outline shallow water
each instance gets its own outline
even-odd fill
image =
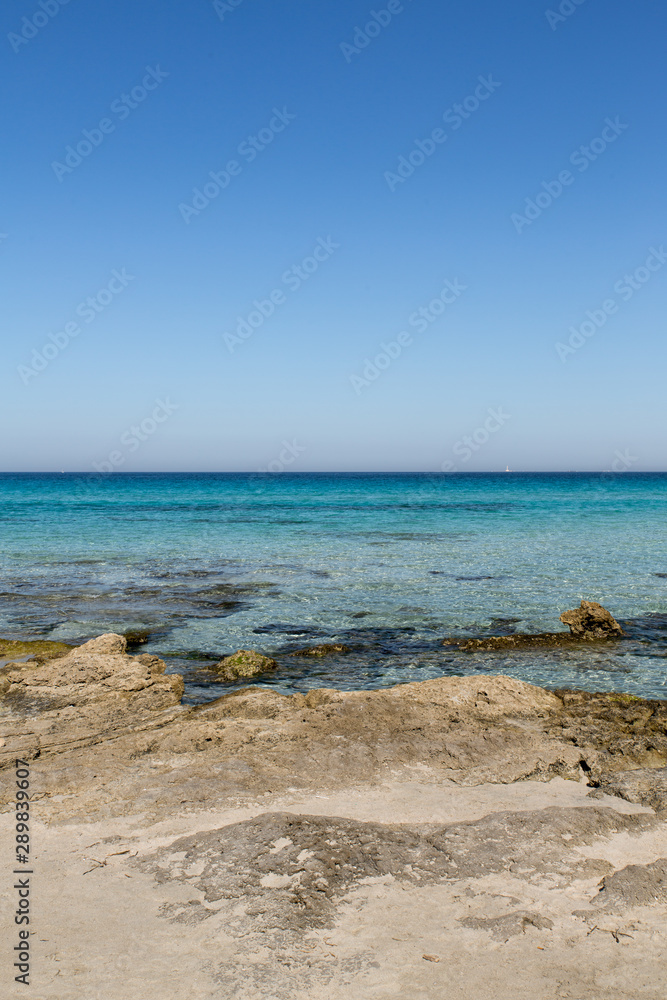
[[[77,642],[105,631],[149,630],[151,639],[140,649],[162,655],[187,677],[186,700],[202,701],[227,691],[205,667],[236,648],[256,648],[277,658],[282,668],[268,683],[286,693],[321,686],[348,688],[375,687],[447,674],[501,672],[552,688],[568,686],[667,698],[667,474],[512,474],[370,475],[8,475],[0,475],[0,635],[7,638],[46,638]],[[583,598],[600,601],[625,625],[629,638],[609,646],[469,654],[441,647],[443,637],[559,629],[558,614]],[[290,650],[335,639],[346,643],[354,653],[317,659],[289,657]]]

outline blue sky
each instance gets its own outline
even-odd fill
[[[5,150],[0,218],[0,266],[3,279],[2,470],[330,470],[665,469],[664,317],[667,281],[664,113],[666,12],[657,2],[464,0],[270,2],[266,0],[119,0],[115,3],[8,0],[0,13]]]

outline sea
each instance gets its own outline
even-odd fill
[[[186,679],[185,703],[203,703],[232,690],[210,668],[216,661],[238,649],[255,649],[276,659],[280,668],[257,682],[286,694],[317,688],[370,689],[442,676],[501,673],[548,688],[622,692],[652,698],[667,698],[667,474],[616,473],[379,474],[0,474],[0,637],[81,642],[105,632],[130,633],[131,651],[156,653]],[[539,650],[464,652],[443,645],[443,639],[565,630],[558,615],[583,600],[600,601],[620,622],[628,635],[616,642]],[[321,643],[342,643],[351,651],[317,658],[290,655]]]

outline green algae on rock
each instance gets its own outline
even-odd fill
[[[559,617],[562,622],[568,625],[570,632],[526,633],[498,636],[492,636],[476,639],[462,639],[450,638],[443,640],[443,645],[455,645],[462,651],[484,651],[500,649],[528,648],[571,645],[576,643],[602,641],[619,638],[625,634],[619,624],[608,611],[598,603],[582,600],[579,608],[564,612]]]
[[[0,639],[0,659],[9,659],[20,657],[30,656],[36,660],[42,662],[64,656],[76,647],[70,644],[47,640],[27,641]]]
[[[254,650],[237,650],[236,653],[222,659],[212,667],[220,676],[222,680],[232,682],[239,679],[251,678],[278,668],[278,663],[271,658],[263,655]]]
[[[352,651],[349,647],[341,643],[331,643],[327,644],[322,644],[293,651],[289,654],[290,656],[311,657],[322,657],[334,654],[346,654]]]

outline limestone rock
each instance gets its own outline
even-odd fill
[[[630,906],[651,906],[667,903],[667,858],[663,857],[648,865],[630,865],[603,878],[598,895],[591,901],[596,905],[612,910],[624,909]]]
[[[109,655],[118,654],[124,654],[127,646],[127,641],[125,637],[114,633],[106,633],[83,644],[76,649],[77,654],[84,653],[105,654]]]
[[[278,662],[253,650],[238,650],[237,652],[220,660],[212,669],[219,673],[223,680],[231,682],[241,679],[251,678],[278,668]]]
[[[412,702],[427,704],[433,709],[448,709],[460,717],[469,716],[476,719],[498,720],[504,717],[545,716],[561,709],[561,701],[557,696],[541,688],[520,680],[501,675],[481,676],[445,677],[399,685],[386,690],[386,694],[391,696],[398,702],[406,705]]]
[[[74,707],[78,708],[80,718],[84,706],[99,705],[93,712],[101,729],[105,726],[105,714],[110,716],[122,711],[127,715],[149,710],[157,710],[179,703],[183,692],[183,681],[180,675],[163,676],[166,665],[159,658],[144,654],[139,657],[125,655],[126,642],[123,636],[107,633],[75,648],[64,656],[41,663],[31,662],[9,664],[0,671],[0,691],[4,708],[19,714],[40,711],[46,712]]]
[[[136,655],[135,659],[139,662],[149,667],[152,674],[164,674],[166,670],[166,663],[160,658],[154,655],[146,653]]]
[[[613,774],[603,775],[599,783],[599,787],[601,792],[620,797],[627,801],[660,810],[667,810],[667,767],[657,768],[641,768],[625,771],[619,771]]]
[[[143,629],[130,629],[123,633],[123,636],[126,640],[128,647],[133,648],[143,645],[149,641],[151,637],[150,631]]]
[[[332,816],[269,812],[240,822],[183,837],[134,862],[133,866],[153,876],[158,884],[183,883],[202,892],[206,905],[227,900],[242,900],[245,913],[250,919],[242,931],[262,937],[263,943],[280,934],[333,926],[337,901],[363,880],[397,879],[405,886],[430,886],[440,883],[511,874],[539,886],[546,873],[554,885],[612,874],[610,862],[573,851],[617,830],[631,836],[656,830],[658,823],[652,815],[623,815],[606,808],[570,809],[556,807],[522,812],[499,811],[478,820],[441,825],[390,825]],[[531,926],[540,931],[553,928],[553,920],[532,910],[518,910],[497,921],[484,918],[461,921],[465,926],[486,931],[504,941]],[[654,873],[649,893],[662,873]],[[568,851],[562,848],[566,836]]]
[[[316,690],[289,696],[250,683],[206,705],[178,706],[179,677],[164,675],[164,661],[147,653],[91,652],[89,644],[47,664],[15,663],[0,669],[9,696],[0,700],[1,803],[14,812],[16,757],[29,760],[42,867],[40,932],[59,947],[43,952],[44,1000],[74,1000],[74,994],[126,1000],[128,974],[145,1000],[167,997],[316,1000],[347,996],[545,1000],[556,996],[618,1000],[665,1000],[664,940],[667,927],[667,813],[649,811],[667,785],[667,703],[622,695],[568,691],[552,693],[503,676],[443,677],[376,690]],[[597,783],[601,801],[590,800],[584,773]],[[120,649],[106,637],[103,649]]]
[[[461,924],[466,927],[487,931],[495,941],[506,942],[512,937],[526,932],[526,927],[531,926],[539,930],[552,929],[554,925],[551,920],[533,911],[523,910],[509,912],[499,917],[469,917],[460,920]]]
[[[615,638],[625,634],[618,623],[607,610],[598,603],[581,600],[580,608],[567,611],[560,615],[560,621],[568,625],[573,635],[583,638]]]

